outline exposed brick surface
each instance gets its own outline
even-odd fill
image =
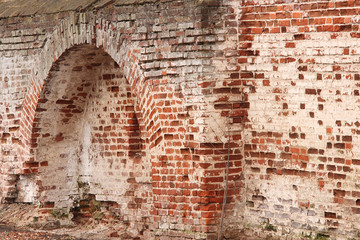
[[[228,238],[245,231],[261,237],[268,235],[306,236],[320,234],[340,238],[357,237],[359,207],[358,174],[360,162],[358,138],[360,124],[358,118],[359,17],[360,3],[356,1],[255,1],[211,0],[147,1],[85,1],[80,7],[74,3],[61,10],[61,3],[48,10],[35,6],[22,13],[23,3],[9,7],[11,2],[2,3],[5,10],[0,11],[0,85],[1,201],[21,201],[70,210],[80,206],[79,214],[89,214],[80,201],[87,201],[89,196],[105,205],[113,203],[111,210],[120,214],[133,235],[146,236],[150,234],[156,238],[181,238],[216,239],[218,235],[227,177],[225,173],[228,165],[228,197],[225,211],[224,234]]]
[[[357,134],[359,126],[357,116],[357,66],[359,62],[357,37],[358,23],[356,14],[359,10],[357,1],[281,1],[276,4],[266,1],[246,1],[241,8],[239,35],[241,56],[240,70],[250,72],[244,81],[250,88],[248,96],[250,107],[248,111],[248,121],[244,125],[243,139],[244,139],[246,199],[244,218],[247,223],[254,226],[262,222],[276,226],[278,236],[284,231],[294,235],[325,232],[329,235],[340,239],[355,236],[358,230],[356,196],[351,193],[357,188],[357,175],[358,169],[356,157],[358,153]]]
[[[80,208],[89,193],[96,201],[117,203],[113,209],[129,227],[131,234],[140,236],[149,231],[156,237],[214,238],[217,233],[224,193],[226,160],[230,160],[229,208],[233,208],[234,196],[240,193],[239,176],[242,170],[242,122],[248,103],[242,99],[237,62],[229,63],[236,52],[237,32],[232,30],[235,16],[231,7],[210,1],[165,1],[161,2],[143,1],[116,3],[95,12],[85,10],[91,6],[57,13],[61,4],[54,7],[55,11],[43,9],[35,17],[26,17],[27,13],[16,12],[23,8],[20,2],[4,13],[1,22],[1,119],[2,159],[1,163],[2,191],[2,200],[38,203],[46,209],[52,208],[70,211],[79,206],[81,215],[87,216],[87,211]],[[28,9],[29,16],[33,10],[36,5]],[[21,13],[24,17],[10,17]]]

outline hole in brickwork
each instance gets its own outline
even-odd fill
[[[147,157],[147,147],[146,136],[140,111],[136,104],[136,99],[122,71],[112,58],[102,50],[86,45],[79,45],[69,50],[55,63],[50,71],[38,100],[31,138],[31,160],[25,164],[24,172],[34,174],[31,178],[23,178],[22,185],[32,186],[32,189],[19,193],[19,201],[38,202],[54,202],[54,208],[71,210],[82,209],[81,203],[91,196],[96,201],[105,203],[110,201],[117,203],[118,214],[126,215],[129,221],[137,219],[135,212],[147,207],[151,194],[151,164]]]

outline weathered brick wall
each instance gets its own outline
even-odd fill
[[[34,17],[4,17],[1,21],[1,90],[1,138],[2,142],[1,177],[2,200],[36,202],[45,207],[72,209],[85,193],[94,196],[97,201],[116,202],[117,211],[129,225],[129,231],[135,236],[150,228],[154,236],[166,236],[194,238],[216,238],[224,194],[226,161],[230,160],[229,202],[228,209],[232,211],[242,186],[242,119],[245,113],[240,109],[247,106],[241,94],[241,84],[237,79],[239,68],[234,55],[237,51],[237,29],[232,23],[237,20],[234,11],[237,2],[190,1],[145,1],[116,3],[100,9],[81,12],[71,11],[48,13],[43,9]]]
[[[53,65],[38,101],[33,126],[31,144],[31,159],[25,163],[24,175],[20,175],[18,183],[18,201],[45,203],[65,212],[71,211],[76,204],[87,198],[88,193],[95,196],[97,201],[110,201],[119,203],[118,210],[123,218],[134,224],[138,222],[141,215],[149,216],[149,198],[152,194],[151,189],[151,169],[150,160],[146,155],[145,132],[140,124],[142,119],[138,120],[134,105],[135,100],[130,87],[116,63],[105,53],[94,47],[78,45],[65,54]],[[143,218],[149,221],[147,216]]]
[[[81,12],[71,11],[38,14],[34,17],[5,17],[0,20],[0,60],[1,194],[3,200],[38,202],[47,206],[71,208],[85,191],[98,201],[113,202],[129,225],[134,236],[148,230],[156,237],[217,238],[226,186],[228,197],[225,214],[224,235],[229,238],[239,236],[241,230],[259,235],[287,235],[298,237],[328,235],[335,239],[356,237],[358,233],[359,194],[358,185],[359,147],[357,141],[359,122],[357,115],[359,48],[359,3],[354,1],[193,1],[125,1],[86,9]],[[227,163],[229,175],[226,185]]]
[[[240,75],[244,88],[249,89],[247,96],[250,106],[247,112],[248,118],[244,126],[245,183],[246,189],[245,194],[244,223],[247,228],[270,230],[263,234],[303,236],[329,235],[335,239],[349,239],[358,236],[359,191],[358,186],[359,177],[358,108],[359,24],[358,15],[360,3],[356,1],[276,1],[245,1],[238,19],[239,27],[239,51]]]

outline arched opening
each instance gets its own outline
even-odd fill
[[[140,218],[144,211],[149,211],[150,199],[152,191],[151,178],[151,163],[148,154],[148,144],[140,112],[136,104],[136,99],[120,68],[112,58],[102,50],[90,45],[77,45],[64,53],[52,66],[39,97],[34,120],[31,141],[31,160],[25,164],[30,168],[32,174],[20,175],[18,201],[35,202],[66,212],[73,211],[75,217],[91,217],[87,209],[91,202],[111,204],[117,214],[117,218],[135,226],[135,222],[146,223],[146,219]]]

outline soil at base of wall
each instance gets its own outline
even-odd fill
[[[126,227],[119,225],[104,224],[91,220],[78,224],[68,221],[54,219],[50,214],[41,213],[42,209],[30,204],[14,203],[16,204],[0,204],[0,239],[13,240],[59,240],[100,240],[109,239],[113,240],[120,239],[137,239],[129,235],[126,231]]]
[[[51,234],[44,232],[39,232],[24,230],[18,229],[4,225],[0,225],[0,239],[15,240],[82,240],[84,239],[74,237],[67,235],[59,235]]]
[[[51,214],[41,213],[48,211],[31,204],[16,203],[12,204],[0,204],[0,239],[13,240],[105,240],[148,239],[152,239],[149,232],[140,238],[129,234],[126,230],[126,226],[100,223],[91,219],[75,224],[72,220],[65,221],[54,218]],[[239,229],[233,229],[228,227],[224,230],[223,239],[230,240],[259,240],[263,239],[272,240],[281,240],[285,238],[271,236],[270,232],[264,231],[259,234],[249,229],[246,231]]]

